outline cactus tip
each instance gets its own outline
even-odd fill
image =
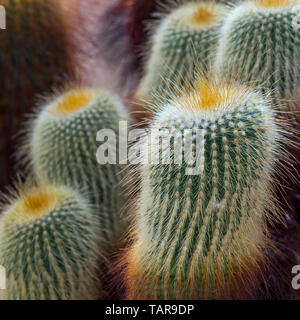
[[[17,223],[21,223],[27,221],[36,219],[41,217],[48,213],[52,210],[59,199],[60,193],[58,189],[54,188],[50,188],[46,186],[36,186],[27,190],[20,190],[14,205],[9,207],[7,211],[7,217],[11,221]]]
[[[203,25],[208,25],[215,22],[217,17],[216,14],[216,13],[213,7],[208,5],[204,5],[201,3],[200,3],[195,11],[193,15],[192,20],[194,24]]]
[[[88,89],[81,89],[79,90],[72,90],[68,92],[64,95],[63,96],[58,103],[53,106],[53,110],[56,114],[63,115],[72,113],[77,111],[85,107],[95,98],[96,94],[96,90]]]
[[[295,3],[295,1],[293,0],[256,0],[254,1],[257,6],[265,8],[282,8],[287,7]]]

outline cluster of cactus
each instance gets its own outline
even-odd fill
[[[180,89],[182,86],[189,87],[195,78],[199,67],[203,72],[209,66],[216,51],[220,27],[227,13],[227,9],[224,5],[206,2],[199,2],[191,1],[175,9],[161,21],[157,29],[153,34],[150,52],[150,57],[146,59],[145,70],[145,75],[142,79],[134,97],[136,108],[140,111],[144,109],[143,103],[151,103],[154,107],[157,102],[170,98],[170,93]]]
[[[117,246],[124,230],[125,222],[121,223],[120,213],[124,203],[124,191],[122,187],[122,180],[125,174],[124,166],[114,163],[99,164],[97,157],[98,144],[96,140],[98,131],[103,128],[114,132],[118,135],[120,121],[129,121],[128,115],[119,99],[105,90],[101,90],[86,88],[74,88],[55,98],[45,105],[33,123],[29,141],[30,159],[32,163],[33,170],[39,178],[47,182],[64,184],[79,190],[91,201],[99,218],[104,237],[112,247]],[[108,146],[115,152],[117,158],[119,149],[118,140],[115,145]]]
[[[300,0],[252,0],[243,2],[230,10],[222,4],[187,0],[162,19],[152,38],[151,51],[145,66],[145,74],[134,96],[134,103],[155,112],[147,135],[139,141],[142,164],[138,169],[141,189],[135,204],[134,225],[130,229],[126,215],[122,215],[125,202],[124,186],[127,170],[119,153],[120,122],[129,122],[129,116],[120,100],[106,90],[82,86],[72,87],[44,102],[31,123],[24,151],[35,181],[20,188],[4,208],[0,223],[0,263],[7,271],[7,299],[95,299],[104,297],[102,269],[122,245],[122,238],[129,230],[133,232],[133,243],[122,259],[128,299],[253,299],[263,296],[270,289],[264,274],[270,265],[268,253],[277,248],[268,231],[273,221],[280,218],[274,187],[276,183],[275,170],[282,152],[285,133],[278,120],[278,110],[294,110],[299,94],[300,39],[294,20],[299,12]],[[5,34],[0,45],[11,54],[6,65],[0,52],[0,67],[9,75],[4,81],[9,93],[0,96],[0,106],[13,105],[26,108],[33,104],[32,94],[48,90],[61,70],[71,70],[67,56],[67,43],[56,29],[61,24],[54,19],[53,37],[45,31],[52,18],[53,3],[31,0],[4,0],[8,12],[7,27],[24,28],[21,43]],[[115,138],[106,142],[107,158],[103,149],[103,159],[96,159],[99,151],[97,139],[102,139],[101,128],[114,133]],[[18,61],[15,47],[24,48],[24,61]],[[48,38],[57,40],[57,47],[50,50]],[[41,30],[36,40],[34,30],[40,25],[46,36]],[[15,90],[28,100],[22,102]]]
[[[126,232],[126,219],[122,219],[121,212],[124,201],[124,192],[121,181],[124,175],[124,167],[114,164],[99,164],[96,159],[97,149],[96,135],[100,129],[112,130],[118,135],[119,121],[129,121],[128,115],[120,100],[106,90],[81,87],[74,87],[42,106],[34,120],[30,122],[28,141],[25,148],[38,187],[25,186],[18,194],[15,200],[10,200],[0,224],[0,264],[7,269],[7,298],[12,299],[93,299],[104,297],[101,287],[104,280],[102,274],[110,256],[116,252],[122,243],[122,232]],[[113,151],[119,146],[112,145]]]
[[[16,154],[15,144],[10,141],[19,131],[26,114],[31,110],[35,103],[36,95],[49,93],[53,86],[61,86],[66,77],[73,77],[73,59],[69,34],[69,28],[59,9],[60,1],[54,0],[49,1],[39,0],[0,0],[0,5],[5,8],[6,30],[0,30],[0,63],[2,90],[0,98],[0,185],[5,186],[13,179],[14,167],[11,155]]]
[[[99,236],[99,224],[96,219],[91,206],[82,196],[72,189],[61,186],[41,185],[20,190],[16,196],[4,210],[4,216],[1,222],[0,245],[0,263],[6,269],[7,285],[7,299],[14,300],[33,299],[37,300],[70,299],[98,299],[99,289],[97,264],[102,256],[101,247],[101,240]]]
[[[144,143],[145,152],[151,148],[151,159],[155,159],[158,151],[162,153],[161,163],[144,165],[142,169],[142,188],[137,211],[137,238],[127,257],[128,297],[132,299],[173,299],[232,298],[245,296],[251,287],[257,284],[251,276],[251,270],[259,269],[263,262],[262,251],[268,243],[264,235],[267,211],[272,205],[273,194],[271,185],[272,173],[276,157],[276,147],[279,137],[273,113],[268,102],[259,93],[234,85],[216,83],[203,80],[197,80],[195,91],[185,94],[169,103],[156,116],[151,126],[151,130],[167,129],[172,140],[169,153],[164,149],[170,146],[164,144],[161,150],[148,143]],[[244,277],[242,283],[235,281]]]
[[[154,147],[152,140],[147,137],[142,144],[148,158],[160,159],[160,163],[141,165],[141,192],[136,204],[136,221],[133,245],[124,258],[128,299],[186,299],[255,298],[267,295],[268,282],[264,288],[263,268],[268,268],[267,252],[276,247],[268,233],[268,222],[281,214],[276,205],[273,170],[278,166],[278,158],[286,158],[280,152],[280,145],[286,135],[276,121],[282,115],[277,111],[296,110],[299,98],[300,52],[299,31],[294,24],[299,12],[299,0],[253,0],[244,2],[229,10],[215,32],[218,36],[217,43],[211,38],[207,37],[208,45],[215,54],[210,56],[210,61],[198,59],[199,55],[193,57],[193,67],[188,53],[180,50],[183,55],[165,54],[161,48],[180,48],[186,44],[185,32],[179,39],[171,37],[166,41],[166,31],[173,20],[180,25],[186,25],[188,20],[184,10],[196,3],[184,4],[165,18],[156,32],[150,58],[147,62],[145,74],[135,95],[135,102],[143,98],[145,107],[155,111],[150,128],[156,132],[163,128],[167,130],[173,141],[167,150]],[[182,159],[183,153],[196,161],[196,169],[189,168],[189,161],[178,164],[175,160]],[[177,139],[182,145],[181,153],[176,159]],[[193,134],[188,140],[184,139],[184,131],[189,131]],[[189,72],[183,73],[187,63],[191,68]],[[193,73],[193,69],[200,70],[200,75]],[[203,75],[209,74],[207,80],[203,80]],[[179,76],[174,80],[176,70]],[[176,15],[178,20],[172,18]]]

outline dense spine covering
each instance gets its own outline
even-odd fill
[[[5,186],[13,176],[13,168],[12,155],[15,151],[15,144],[11,141],[19,132],[24,115],[29,112],[35,102],[37,95],[51,92],[52,87],[61,85],[65,77],[73,77],[73,52],[69,38],[69,27],[61,15],[60,8],[60,1],[54,0],[49,1],[41,0],[0,0],[0,5],[4,5],[6,16],[6,30],[0,30],[0,67],[2,92],[0,98],[0,186]]]
[[[300,97],[300,38],[299,27],[297,23],[300,11],[300,0],[253,0],[244,2],[240,4],[230,12],[221,30],[221,34],[216,63],[216,68],[223,71],[227,74],[238,77],[241,81],[253,83],[265,90],[271,90],[273,96],[273,100],[279,108],[284,108],[293,109]]]
[[[106,90],[83,88],[74,88],[55,98],[43,108],[34,121],[32,131],[29,138],[30,150],[30,157],[34,171],[39,179],[56,183],[61,183],[81,190],[94,206],[96,213],[99,217],[104,236],[110,245],[118,245],[119,238],[124,230],[124,222],[121,218],[121,211],[124,204],[124,191],[122,185],[125,166],[118,163],[99,164],[96,156],[100,143],[97,143],[97,132],[103,129],[113,130],[116,135],[116,145],[109,146],[115,153],[118,160],[118,143],[119,121],[129,121],[127,112],[119,99]]]
[[[207,2],[198,2],[192,1],[172,10],[170,14],[163,18],[153,36],[150,51],[150,55],[147,59],[145,67],[144,75],[134,97],[135,102],[139,104],[154,102],[157,98],[168,97],[178,88],[185,86],[189,86],[195,78],[197,70],[207,71],[210,66],[212,58],[216,51],[220,26],[227,12],[226,6],[219,4],[214,4]]]
[[[101,254],[100,248],[99,225],[87,200],[78,193],[67,187],[48,186],[28,187],[17,195],[4,210],[4,214],[1,220],[0,229],[0,264],[6,268],[7,285],[6,298],[10,300],[28,300],[97,299],[100,284],[97,278],[97,264]]]
[[[208,299],[255,298],[255,290],[259,290],[259,285],[267,259],[263,252],[271,243],[265,234],[269,208],[275,214],[271,182],[279,135],[269,103],[259,93],[239,87],[200,80],[194,92],[189,92],[163,106],[162,110],[156,114],[151,128],[155,133],[162,129],[169,131],[168,138],[172,137],[170,145],[170,159],[168,155],[168,147],[161,138],[163,148],[157,149],[148,136],[143,145],[143,153],[150,155],[147,164],[143,165],[141,194],[137,206],[137,217],[134,244],[125,257],[126,269],[125,273],[129,299]],[[162,158],[159,163],[154,162],[160,152]],[[192,167],[198,171],[191,172]],[[196,163],[189,162],[196,159]]]

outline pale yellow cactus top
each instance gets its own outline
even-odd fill
[[[60,98],[60,99],[50,106],[49,111],[50,112],[57,116],[65,116],[73,113],[85,108],[96,98],[97,94],[98,94],[96,90],[92,89],[88,89],[82,88],[83,89],[75,90],[75,89],[68,92]]]

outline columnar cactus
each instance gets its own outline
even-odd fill
[[[54,0],[49,1],[41,0],[0,0],[0,5],[4,6],[6,14],[6,30],[0,30],[0,67],[2,92],[0,98],[0,187],[5,186],[13,177],[13,169],[12,154],[16,152],[12,139],[20,130],[22,122],[25,118],[23,114],[27,114],[34,104],[36,99],[35,95],[49,93],[52,87],[61,85],[66,77],[72,78],[74,68],[72,44],[69,38],[69,25],[65,24],[66,19],[62,17],[60,9],[60,1]]]
[[[134,244],[124,258],[129,299],[188,299],[251,298],[251,289],[259,287],[258,281],[261,268],[267,259],[263,255],[264,249],[268,247],[269,241],[265,234],[268,208],[276,214],[272,203],[273,191],[270,183],[278,144],[280,138],[269,103],[259,93],[235,84],[233,86],[212,81],[198,80],[195,91],[188,92],[180,98],[175,98],[155,115],[151,128],[152,139],[147,136],[143,145],[144,155],[148,157],[148,164],[142,166],[142,182],[140,199],[137,204],[137,217]],[[160,137],[163,146],[160,150],[156,141],[161,129],[167,130],[167,137],[171,139],[170,148],[164,139]],[[161,162],[157,161],[160,154]]]
[[[221,34],[216,63],[216,68],[225,71],[225,74],[229,74],[234,75],[242,81],[254,83],[263,89],[271,90],[273,96],[273,100],[279,108],[287,109],[286,108],[292,109],[300,96],[300,39],[299,26],[297,23],[300,12],[300,0],[253,0],[241,3],[234,9],[229,14],[221,30]]]
[[[111,150],[115,151],[116,163],[99,164],[96,156],[99,146],[96,140],[98,131],[102,129],[112,130],[117,136],[119,131],[119,121],[128,121],[128,115],[120,100],[105,90],[100,90],[84,88],[74,88],[55,98],[44,106],[33,123],[33,128],[29,138],[30,157],[34,171],[39,179],[69,186],[81,190],[94,206],[101,223],[104,237],[108,240],[111,245],[117,244],[124,227],[120,214],[122,208],[124,204],[124,194],[121,181],[124,175],[124,166],[117,164],[118,148],[118,142],[116,136],[116,145],[110,145]],[[109,139],[108,143],[115,143]]]
[[[0,264],[5,267],[7,279],[7,300],[24,300],[93,299],[98,298],[99,283],[97,279],[97,261],[101,257],[99,225],[87,200],[78,193],[67,187],[48,186],[27,187],[25,191],[19,191],[15,199],[10,200],[9,204],[4,210],[0,225]]]
[[[225,5],[206,2],[198,2],[192,1],[181,6],[175,9],[163,19],[152,37],[150,55],[146,62],[144,76],[135,94],[134,99],[137,104],[143,104],[143,101],[152,102],[156,100],[157,96],[169,98],[170,92],[174,92],[174,87],[189,86],[195,77],[197,68],[203,71],[208,69],[211,63],[211,59],[215,54],[217,45],[220,26],[227,12]]]

